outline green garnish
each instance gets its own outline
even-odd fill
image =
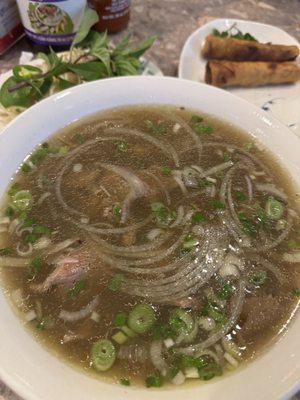
[[[206,216],[202,213],[200,212],[195,212],[192,217],[192,221],[195,222],[201,222],[206,220]]]
[[[69,148],[68,146],[62,146],[58,149],[58,153],[62,155],[64,155],[68,154],[70,149]]]
[[[262,286],[266,281],[267,277],[267,273],[264,271],[262,271],[254,275],[250,278],[250,282],[256,286]]]
[[[186,249],[190,250],[195,247],[199,244],[199,240],[195,237],[192,235],[188,235],[185,239],[183,243],[183,248]]]
[[[146,120],[145,123],[146,126],[152,133],[161,135],[165,133],[166,131],[166,125],[163,123],[157,123],[150,120]]]
[[[157,375],[148,376],[145,381],[146,385],[147,388],[156,387],[161,387],[163,384],[163,380],[162,376],[157,374]]]
[[[40,237],[36,234],[31,233],[25,236],[25,241],[26,243],[30,243],[32,244],[36,242],[39,238]]]
[[[202,315],[207,316],[208,316],[213,319],[217,322],[222,323],[226,322],[227,318],[226,315],[219,305],[215,302],[213,302],[207,301],[202,308]]]
[[[86,281],[85,280],[81,280],[77,282],[76,282],[72,288],[68,290],[68,297],[73,298],[78,295],[81,291],[85,289],[86,285]]]
[[[35,278],[37,276],[41,269],[42,265],[42,261],[41,257],[37,256],[35,257],[34,257],[29,266],[29,273],[31,277],[31,278]]]
[[[180,308],[177,308],[171,312],[169,320],[169,325],[173,332],[177,335],[180,333],[184,333],[188,334],[194,329],[195,323],[190,313],[187,311]]]
[[[193,115],[190,120],[191,123],[199,123],[203,122],[204,118],[203,120],[203,117],[197,115]]]
[[[234,286],[229,283],[225,283],[217,294],[217,297],[221,300],[227,300],[233,295],[234,291]]]
[[[166,227],[167,226],[175,219],[177,215],[176,211],[172,211],[167,208],[163,203],[159,202],[153,202],[155,203],[151,203],[151,208],[154,214],[157,224],[160,226]]]
[[[254,148],[254,144],[252,143],[248,143],[244,144],[244,150],[246,151],[250,151]]]
[[[26,173],[31,171],[31,168],[27,163],[23,163],[21,167],[22,172],[25,172]]]
[[[113,210],[115,215],[118,217],[120,217],[122,213],[122,210],[120,206],[115,206]]]
[[[6,213],[6,214],[10,219],[14,217],[15,213],[14,209],[12,208],[14,207],[9,206],[8,208],[7,206]]]
[[[244,232],[248,235],[254,237],[257,235],[257,229],[254,223],[248,218],[244,212],[240,212],[238,215],[239,219],[241,222],[242,223]]]
[[[292,292],[291,292],[293,296],[298,297],[300,297],[300,288],[296,288],[292,289]]]
[[[33,228],[33,234],[42,235],[49,235],[51,234],[51,230],[47,227],[40,225],[35,225]],[[29,220],[30,222],[35,221],[33,220]],[[26,223],[28,220],[27,220],[24,225],[26,224]]]
[[[110,281],[108,285],[108,289],[114,292],[118,292],[120,289],[121,285],[123,281],[123,275],[121,274],[116,274]]]
[[[13,205],[17,210],[22,211],[29,209],[30,209],[33,202],[33,199],[31,194],[29,190],[20,190],[12,196],[12,201]]]
[[[273,220],[280,220],[284,212],[284,208],[283,204],[279,201],[273,198],[274,197],[269,197],[267,200],[265,207],[265,210],[267,217]]]
[[[121,327],[125,325],[127,321],[127,314],[123,312],[120,312],[115,315],[115,317],[113,323],[115,327]]]
[[[181,355],[181,357],[180,361],[181,367],[185,368],[196,367],[198,370],[204,368],[208,364],[206,360],[202,357],[195,358],[190,356],[185,355]]]
[[[107,339],[101,339],[93,344],[91,352],[91,356],[92,366],[97,370],[95,371],[101,372],[106,371],[111,368],[114,363],[116,359],[116,351],[115,347],[111,341]]]
[[[0,249],[0,256],[10,256],[13,252],[11,248],[4,248]]]
[[[74,138],[77,143],[77,144],[81,145],[82,144],[86,141],[85,137],[81,134],[76,134],[74,137]]]
[[[211,201],[211,205],[214,209],[218,209],[222,210],[226,209],[226,205],[222,202],[218,200],[213,200]]]
[[[224,151],[223,158],[224,162],[227,162],[231,160],[231,155],[229,153],[225,152]]]
[[[223,373],[222,367],[218,364],[214,362],[212,362],[202,368],[198,369],[199,377],[201,379],[205,381],[210,380],[216,376],[221,376]]]
[[[11,197],[14,197],[18,192],[22,190],[21,186],[17,183],[12,184],[8,191],[8,195]]]
[[[154,325],[156,318],[155,312],[152,306],[148,304],[138,304],[131,310],[128,316],[128,325],[130,329],[134,332],[138,334],[143,334],[149,331]]]
[[[193,128],[196,133],[200,135],[205,134],[209,135],[213,133],[214,130],[212,126],[204,125],[200,123],[198,124],[196,124]]]
[[[244,193],[240,191],[236,191],[235,194],[236,199],[239,201],[243,201],[247,199],[247,197]]]
[[[300,243],[295,241],[296,240],[292,240],[288,242],[288,247],[291,249],[297,250],[300,249]]]
[[[162,325],[163,324],[157,324],[152,327],[151,331],[155,339],[161,339],[174,338],[176,335],[170,326],[166,324]]]
[[[120,384],[124,386],[130,386],[131,384],[130,379],[128,378],[121,378],[120,380]]]
[[[254,41],[257,42],[257,41],[258,40],[249,33],[243,33],[235,26],[238,24],[234,23],[230,28],[224,31],[220,31],[217,29],[213,29],[212,34],[214,36],[224,38],[229,37],[242,40]]]
[[[170,175],[172,170],[171,169],[170,167],[165,166],[161,168],[161,172],[162,174],[168,176],[166,175]]]
[[[92,26],[100,19],[95,11],[87,8],[83,19],[71,46],[69,60],[63,60],[62,56],[56,53],[51,49],[49,54],[39,53],[39,57],[43,59],[47,65],[47,70],[44,72],[39,68],[27,65],[16,66],[13,70],[13,75],[5,81],[0,90],[0,103],[6,108],[13,106],[25,107],[29,107],[43,98],[48,96],[51,91],[59,91],[68,88],[74,84],[65,77],[68,72],[75,74],[78,81],[91,81],[115,76],[134,75],[139,75],[142,65],[140,58],[147,49],[151,47],[155,40],[153,36],[148,38],[135,48],[132,48],[130,41],[130,36],[125,36],[117,46],[113,46],[108,42],[107,33],[101,33],[91,30]],[[84,60],[72,53],[75,46],[79,49],[79,53],[84,51],[86,56]]]
[[[53,316],[49,315],[47,316],[45,316],[42,320],[37,323],[36,328],[41,331],[42,331],[46,329],[50,329],[54,327],[55,323],[55,318]]]
[[[120,141],[116,143],[117,150],[121,152],[126,152],[127,150],[127,146],[126,142],[122,141]]]

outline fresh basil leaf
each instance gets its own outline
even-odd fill
[[[130,41],[131,35],[129,34],[125,36],[124,36],[120,43],[115,47],[114,52],[116,54],[124,52],[128,46]]]
[[[77,33],[74,38],[71,46],[71,50],[76,45],[80,43],[85,39],[89,32],[92,26],[96,24],[99,20],[99,19],[98,15],[96,11],[89,8],[87,8],[84,14],[83,19],[77,32]]]
[[[102,62],[98,61],[91,61],[89,62],[77,64],[70,64],[68,65],[68,69],[78,75],[83,79],[87,81],[91,81],[107,77],[107,74],[106,69]]]
[[[91,49],[91,52],[97,51],[99,49],[103,47],[107,48],[108,46],[108,41],[107,32],[100,33],[95,31],[90,31],[90,32],[86,38],[87,43]]]
[[[58,78],[58,81],[57,86],[59,90],[63,90],[68,89],[74,86],[75,84],[69,81],[62,78]]]
[[[9,93],[9,88],[15,87],[19,82],[16,78],[12,76],[5,81],[1,87],[0,92],[0,102],[5,108],[13,106],[28,107],[35,103],[40,97],[39,93],[31,86],[24,87]]]
[[[96,50],[94,50],[91,54],[96,57],[101,61],[102,61],[106,68],[107,72],[110,77],[111,73],[110,58],[110,53],[108,49],[104,47],[101,47]]]
[[[116,75],[119,76],[133,75],[137,75],[139,70],[140,64],[139,62],[138,67],[134,61],[133,63],[131,58],[131,61],[128,57],[128,59],[119,57],[117,60],[115,60]]]
[[[36,75],[38,75],[42,74],[43,71],[39,68],[29,65],[19,65],[13,68],[13,74],[17,81],[21,81],[26,80],[33,78],[35,78]]]
[[[50,71],[49,72],[49,76],[56,77],[65,73],[68,72],[69,65],[73,65],[72,64],[62,63],[64,62],[60,62]]]
[[[150,36],[150,37],[143,41],[138,47],[127,52],[128,55],[134,58],[138,58],[137,59],[140,57],[152,46],[156,39],[156,36]]]

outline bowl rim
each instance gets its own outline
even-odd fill
[[[261,122],[265,123],[265,127],[269,122],[277,130],[283,131],[294,144],[300,149],[300,142],[294,133],[265,111],[230,93],[218,88],[214,88],[210,86],[196,82],[170,77],[146,77],[136,76],[134,77],[125,77],[111,78],[103,80],[90,82],[71,88],[53,95],[41,101],[25,111],[7,125],[0,135],[0,148],[8,140],[8,136],[13,134],[14,129],[30,118],[35,114],[36,115],[46,107],[58,101],[63,100],[63,104],[69,98],[74,100],[78,94],[89,91],[96,87],[108,87],[112,86],[115,89],[119,84],[125,86],[131,87],[131,85],[146,86],[149,91],[152,85],[147,84],[152,81],[153,86],[158,85],[169,87],[168,85],[174,86],[179,89],[180,87],[193,88],[198,91],[202,90],[210,92],[215,96],[222,98],[227,98],[229,102],[235,104],[239,103],[242,109],[247,109],[247,113],[256,116]],[[22,396],[26,399],[35,400],[41,400],[41,397],[37,396],[25,383],[6,372],[4,365],[0,364],[0,377],[9,385],[11,389]],[[283,390],[280,394],[281,398],[294,394],[300,387],[299,379],[291,385]],[[174,391],[163,391],[160,393],[174,393]],[[131,104],[141,104],[137,100]],[[151,395],[144,398],[151,398],[153,391]],[[183,394],[179,389],[178,394]],[[18,147],[16,141],[14,146]],[[157,101],[152,104],[159,104]],[[167,104],[166,102],[160,104]]]

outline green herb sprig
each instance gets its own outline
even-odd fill
[[[234,23],[231,27],[224,31],[220,31],[217,29],[213,29],[212,34],[214,36],[224,38],[229,37],[242,40],[254,41],[257,42],[257,39],[249,33],[244,33],[239,30],[236,23]]]

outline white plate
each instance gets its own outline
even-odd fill
[[[300,320],[298,315],[278,342],[256,360],[246,365],[234,373],[201,385],[192,385],[170,390],[149,390],[141,388],[127,388],[95,379],[75,369],[50,353],[25,329],[9,305],[2,288],[0,286],[0,377],[13,389],[27,400],[154,400],[196,400],[273,400],[286,399],[300,388],[300,349],[299,342]],[[161,103],[187,107],[211,114],[243,129],[273,152],[291,175],[290,184],[294,182],[300,189],[300,141],[290,130],[262,110],[243,100],[225,91],[210,86],[176,78],[156,77],[143,77],[139,76],[105,79],[77,86],[54,95],[40,102],[23,113],[8,125],[0,136],[0,198],[4,193],[11,177],[24,157],[39,143],[43,141],[60,128],[80,118],[97,111],[123,105]]]
[[[206,61],[201,55],[201,48],[207,35],[211,33],[213,28],[223,31],[226,30],[236,23],[238,28],[244,33],[248,32],[262,42],[271,42],[275,44],[294,45],[300,46],[298,41],[283,30],[271,25],[254,22],[235,19],[216,19],[204,25],[190,35],[185,44],[181,53],[179,67],[179,77],[185,79],[204,82],[204,77]],[[290,85],[285,85],[269,86],[253,88],[233,88],[228,90],[245,99],[269,112],[291,129],[300,137],[300,115],[299,111],[300,103],[300,82]]]

